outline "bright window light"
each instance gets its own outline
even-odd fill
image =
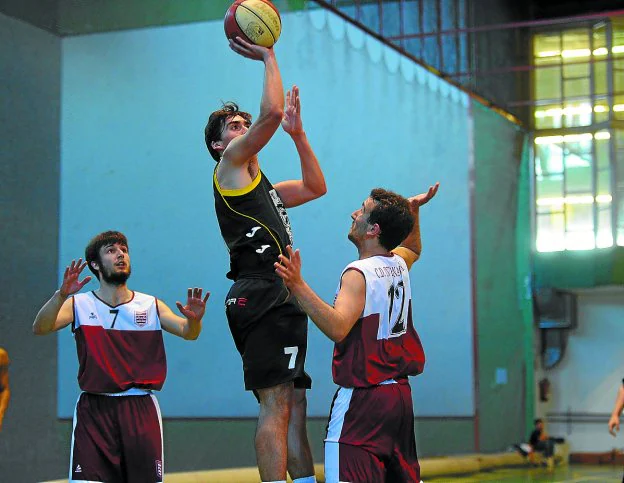
[[[550,51],[541,51],[536,53],[536,57],[541,58],[556,57],[560,56],[564,58],[569,58],[588,57],[592,54],[595,56],[604,56],[608,54],[608,49],[605,47],[600,47],[592,51],[589,49],[572,49],[560,51],[556,50]],[[612,47],[612,53],[624,53],[624,45],[620,45]]]
[[[564,137],[562,136],[546,136],[542,137],[536,137],[534,141],[537,145],[555,144],[562,143]]]
[[[589,232],[585,232],[567,233],[565,246],[567,250],[590,250],[596,248],[596,243],[594,239],[594,235],[593,231]]]
[[[553,57],[558,56],[560,55],[560,51],[543,51],[537,53],[537,57],[543,58],[548,57]]]
[[[563,50],[561,54],[563,58],[589,57],[591,54],[591,50],[589,49],[573,49],[569,50]]]
[[[559,197],[550,197],[538,198],[536,201],[537,206],[563,206],[564,204],[571,205],[586,205],[594,203],[594,197],[591,195],[573,195],[575,196]],[[607,194],[608,195],[600,195],[596,196],[595,201],[600,204],[607,204],[612,202],[612,196]]]
[[[596,240],[596,247],[599,248],[605,248],[613,246],[613,237],[611,233],[609,232],[604,231],[599,233],[598,234]]]
[[[537,236],[536,245],[537,251],[542,252],[549,252],[562,251],[566,249],[565,240],[562,235],[550,233],[545,234],[541,234]]]
[[[536,118],[553,117],[560,117],[563,115],[571,115],[590,114],[592,110],[591,106],[588,104],[583,104],[581,105],[570,105],[563,108],[555,108],[536,110],[534,114]],[[598,105],[593,108],[594,113],[604,113],[609,111],[609,106]],[[615,112],[624,112],[624,104],[618,104],[613,107]]]
[[[586,232],[568,233],[564,239],[563,234],[550,232],[542,235],[538,235],[536,242],[536,249],[540,252],[551,252],[569,250],[590,250],[596,248],[605,248],[613,246],[613,236],[608,232],[604,232],[598,233],[595,241],[593,230]],[[618,245],[624,245],[624,236],[618,236]]]
[[[574,134],[562,136],[548,136],[536,137],[533,142],[538,145],[560,144],[564,142],[568,143],[575,142],[589,141],[593,139],[601,140],[610,139],[610,133],[607,131],[601,131],[594,134],[588,133]]]
[[[611,203],[612,201],[612,197],[610,194],[607,194],[603,195],[597,195],[596,198],[596,202],[605,204],[607,203]]]

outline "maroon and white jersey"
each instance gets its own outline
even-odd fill
[[[73,325],[79,363],[78,382],[81,390],[92,393],[118,393],[133,388],[149,390],[161,390],[166,376],[166,357],[156,297],[134,292],[131,301],[113,307],[102,301],[92,292],[73,295],[74,320]]]
[[[335,344],[332,369],[334,382],[343,387],[370,387],[391,379],[403,378],[419,374],[423,371],[425,360],[424,352],[419,338],[413,326],[411,304],[411,289],[408,268],[403,258],[397,255],[390,256],[375,256],[352,262],[343,270],[341,278],[347,270],[356,270],[364,275],[366,283],[366,301],[364,311],[345,339]]]

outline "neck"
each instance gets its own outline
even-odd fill
[[[390,255],[390,251],[389,251],[384,247],[380,245],[376,240],[367,240],[362,243],[362,245],[358,247],[358,251],[359,259],[363,259],[368,258],[374,256],[380,256],[378,255],[386,256]]]
[[[115,306],[130,301],[133,295],[125,283],[121,285],[115,285],[109,284],[103,281],[100,281],[100,287],[95,293],[99,298],[110,305]]]

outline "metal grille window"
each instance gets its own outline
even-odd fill
[[[538,251],[584,250],[624,244],[624,129],[624,18],[613,18],[595,23],[568,27],[562,30],[536,33],[533,38],[533,106],[535,178],[536,247]]]

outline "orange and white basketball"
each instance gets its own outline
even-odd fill
[[[224,27],[227,38],[232,39],[238,36],[251,43],[266,47],[272,47],[278,39],[281,33],[281,20],[278,9],[268,0],[236,0],[227,11],[224,20]]]

